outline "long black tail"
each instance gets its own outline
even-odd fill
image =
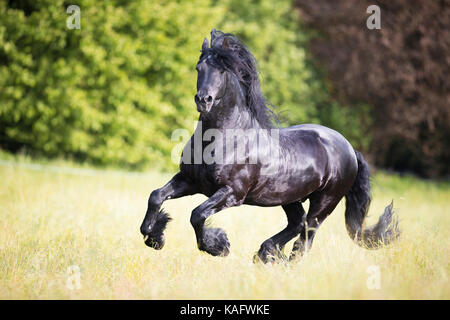
[[[358,170],[356,179],[350,190],[346,196],[346,206],[345,217],[347,230],[351,238],[355,240],[360,245],[367,248],[374,249],[390,243],[398,237],[400,233],[398,226],[398,220],[393,211],[393,202],[387,206],[376,224],[369,228],[364,228],[364,222],[371,201],[370,188],[370,173],[368,164],[364,159],[361,153],[355,150],[358,164]]]

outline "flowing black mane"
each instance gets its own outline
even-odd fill
[[[252,114],[262,127],[267,128],[273,128],[275,123],[279,122],[277,116],[271,108],[273,106],[266,100],[261,92],[256,59],[244,44],[239,41],[237,37],[230,33],[224,33],[214,29],[211,33],[211,47],[203,50],[199,61],[211,55],[213,59],[208,59],[208,62],[214,66],[232,72],[237,78],[245,95],[246,103]]]

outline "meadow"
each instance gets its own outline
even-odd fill
[[[369,213],[368,224],[374,223],[391,199],[399,217],[402,234],[397,244],[377,250],[366,250],[354,244],[345,231],[343,200],[319,230],[312,248],[302,259],[295,262],[270,265],[254,264],[252,258],[262,242],[285,226],[286,218],[281,208],[265,208],[246,206],[228,209],[213,216],[210,225],[223,227],[231,241],[231,253],[227,258],[213,257],[198,251],[189,218],[191,210],[206,198],[200,195],[167,201],[163,206],[173,218],[166,231],[166,246],[159,252],[145,246],[139,228],[144,215],[149,194],[152,190],[163,185],[172,175],[158,172],[137,173],[76,167],[68,163],[39,164],[15,159],[0,162],[0,299],[450,299],[449,273],[450,249],[450,183],[425,181],[412,177],[377,172],[373,177],[372,186],[373,199]],[[292,241],[284,252],[289,253]]]

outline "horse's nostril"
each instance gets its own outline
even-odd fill
[[[201,94],[196,94],[195,97],[195,102],[198,103],[211,103],[213,100],[212,96],[208,95],[209,96],[204,96]]]

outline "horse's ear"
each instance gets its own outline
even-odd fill
[[[222,48],[225,49],[229,49],[230,47],[229,38],[227,37],[225,37],[222,43]]]
[[[210,36],[211,34],[211,46],[212,46],[214,41],[216,37],[216,30],[214,27],[211,31]]]
[[[209,39],[205,38],[202,45],[202,51],[206,51],[207,50],[209,46],[208,40]]]

